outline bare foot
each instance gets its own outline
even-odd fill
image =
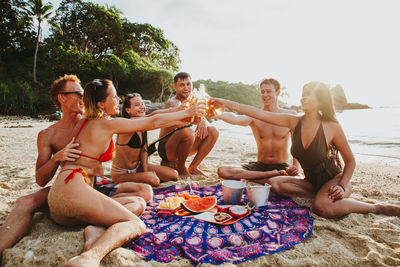
[[[82,255],[76,256],[72,258],[67,262],[65,266],[68,267],[77,267],[81,266],[88,267],[98,267],[100,263],[101,262],[99,262],[92,258],[88,255],[84,253]]]
[[[400,206],[391,205],[383,204],[376,204],[378,214],[382,214],[390,216],[399,216],[400,218]]]
[[[191,178],[191,175],[188,171],[186,167],[184,169],[178,170],[178,171],[180,178],[184,179]]]
[[[90,225],[85,228],[84,233],[85,238],[84,251],[86,251],[90,249],[93,244],[106,230],[104,227]]]
[[[190,173],[190,174],[195,175],[201,175],[207,177],[209,177],[201,171],[201,170],[196,167],[193,168],[189,167],[188,170]]]

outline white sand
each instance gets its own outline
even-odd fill
[[[241,266],[303,266],[400,266],[400,218],[369,214],[352,214],[339,220],[325,219],[313,214],[315,219],[313,233],[307,240],[285,251],[237,264]],[[35,160],[37,155],[36,142],[37,133],[53,123],[48,121],[16,117],[0,117],[0,223],[3,223],[18,197],[39,190],[34,178]],[[3,266],[63,266],[68,259],[80,253],[83,247],[83,227],[68,228],[57,225],[49,219],[49,215],[45,213],[36,213],[30,233],[12,248],[5,251],[3,257]],[[382,160],[373,163],[369,161],[359,162],[352,180],[353,186],[353,198],[360,200],[374,202],[387,202],[400,205],[400,162],[386,162]],[[208,174],[209,178],[197,176],[193,180],[199,185],[211,185],[220,183],[216,173],[217,167],[221,165],[237,165],[256,158],[255,143],[232,139],[222,131],[214,149],[201,165],[201,169]],[[157,262],[142,260],[130,250],[120,248],[111,252],[103,260],[100,266],[191,266],[190,262],[186,259],[165,264]],[[311,200],[296,198],[297,203],[311,207]],[[149,161],[159,163],[159,157],[154,154]],[[105,169],[108,174],[111,164],[105,163]],[[153,140],[158,132],[152,132],[149,140]],[[234,266],[227,263],[219,266]],[[173,184],[169,183],[162,186]]]

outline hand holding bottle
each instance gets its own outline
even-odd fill
[[[205,118],[206,116],[209,120],[210,119],[223,113],[223,108],[218,107],[213,104],[211,100],[212,99],[205,91],[205,89],[204,84],[200,84],[200,88],[198,89],[194,88],[191,94],[187,100],[182,103],[183,106],[190,107],[195,104],[198,103],[202,103],[205,107],[206,111]]]
[[[186,110],[188,114],[188,116],[186,117],[190,118],[190,121],[192,121],[197,117],[201,117],[205,116],[206,112],[206,108],[204,102],[202,101],[198,103],[197,103]]]

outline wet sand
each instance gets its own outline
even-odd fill
[[[321,218],[313,213],[315,219],[313,232],[307,240],[285,251],[241,263],[238,266],[314,266],[400,266],[400,218],[371,214],[352,214],[337,220]],[[49,120],[14,117],[0,117],[0,223],[3,223],[18,197],[37,191],[40,187],[35,184],[35,162],[37,154],[36,139],[38,132],[52,124]],[[5,251],[3,257],[3,266],[63,266],[68,259],[80,253],[83,248],[83,227],[65,227],[55,224],[46,213],[36,213],[29,234],[22,239],[12,248]],[[352,179],[353,187],[352,198],[373,203],[386,202],[400,205],[400,162],[386,160],[381,158],[365,160],[356,156],[357,167]],[[219,165],[238,165],[256,158],[256,150],[255,143],[236,139],[222,131],[216,146],[200,167],[210,177],[196,176],[192,179],[199,185],[214,185],[221,182],[215,171]],[[187,259],[172,262],[168,264],[143,260],[130,250],[119,248],[108,254],[102,261],[100,266],[191,266]],[[310,207],[312,202],[308,199],[294,198],[298,203]],[[150,162],[159,164],[160,158],[155,154],[150,157]],[[149,141],[154,140],[158,131],[152,131],[149,135]],[[185,184],[186,180],[166,183],[162,185]],[[104,165],[106,175],[110,172],[111,162]],[[232,264],[226,263],[219,266],[235,266]]]

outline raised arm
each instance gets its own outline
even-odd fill
[[[51,138],[46,130],[42,130],[38,135],[37,141],[38,155],[36,163],[36,183],[40,186],[44,187],[54,176],[60,163],[64,161],[74,161],[80,157],[81,150],[74,149],[80,145],[74,142],[74,138],[61,150],[57,152],[53,155],[50,142]]]
[[[222,120],[228,123],[236,125],[245,126],[249,126],[252,121],[253,120],[249,117],[245,115],[237,115],[232,112],[223,112],[222,114],[216,117],[217,118]]]
[[[204,116],[206,112],[205,113],[205,108],[199,105],[195,105],[188,109],[175,112],[157,114],[153,116],[147,117],[138,118],[134,120],[127,119],[121,118],[117,118],[110,120],[107,124],[109,130],[113,133],[127,133],[137,131],[153,130],[158,128],[165,127],[171,123],[175,121],[179,121],[189,117],[198,116]]]
[[[160,109],[156,110],[151,113],[147,115],[148,117],[153,116],[157,114],[167,113],[174,112],[182,110],[184,110],[184,106],[180,105],[178,106],[170,107],[162,109]]]
[[[217,98],[213,98],[213,103],[218,106],[223,106],[230,109],[259,120],[272,124],[283,127],[288,127],[292,132],[296,126],[299,119],[297,116],[289,114],[281,113],[269,112],[256,107],[251,106],[239,103],[224,99]]]
[[[181,105],[175,106],[171,106],[167,107],[167,104],[165,108],[156,110],[146,116],[146,117],[150,117],[158,114],[169,113],[184,110],[185,108],[185,107]],[[163,126],[164,127],[179,127],[188,123],[189,122],[179,121],[173,121]]]

